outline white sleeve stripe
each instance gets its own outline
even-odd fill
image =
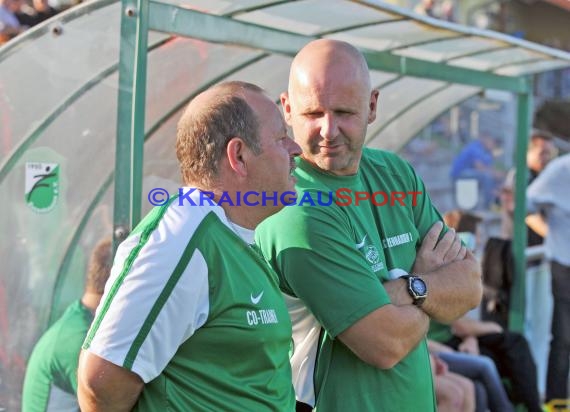
[[[104,300],[102,299],[97,311],[97,315],[92,324],[83,346],[83,349],[88,349],[96,332],[99,328],[103,319],[107,312],[120,286],[123,282],[129,271],[133,262],[146,242],[148,241],[148,237],[144,240],[140,237],[137,246],[132,249],[127,258],[126,261],[121,264],[122,269],[112,285],[107,295]]]
[[[208,227],[208,222],[220,217],[210,209],[170,207],[148,238],[134,260],[129,263],[132,252],[144,242],[141,238],[146,231],[135,234],[122,243],[118,250],[109,285],[120,285],[102,317],[99,312],[100,323],[86,349],[102,358],[115,364],[129,369],[136,373],[146,382],[158,376],[178,349],[208,318],[209,304],[208,266],[199,249],[199,243]],[[120,283],[118,279],[129,264],[130,268]],[[108,301],[111,290],[106,290],[102,302]]]
[[[97,311],[97,316],[94,320],[84,344],[82,348],[86,349],[89,347],[92,340],[100,325],[103,318],[107,312],[120,286],[129,272],[133,263],[139,254],[141,250],[149,240],[153,231],[155,230],[168,210],[170,203],[161,209],[154,219],[149,222],[142,232],[135,247],[131,250],[125,262],[121,265],[122,269],[119,276],[115,280],[104,301],[100,302],[101,309]]]
[[[192,257],[177,284],[155,319],[149,332],[141,344],[131,369],[147,382],[158,376],[170,361],[180,346],[186,341],[200,328],[208,321],[210,307],[209,294],[208,267],[205,258],[198,249],[194,249]]]
[[[170,296],[182,275],[188,267],[191,259],[195,251],[200,252],[196,250],[196,239],[192,238],[181,257],[173,272],[170,276],[162,291],[153,306],[144,322],[127,355],[124,364],[125,368],[131,369],[140,348],[147,337],[154,323]]]

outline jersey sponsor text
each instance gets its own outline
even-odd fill
[[[260,324],[275,324],[279,323],[275,309],[259,309],[261,310],[247,311],[246,316],[248,325],[253,326]]]
[[[409,232],[405,233],[403,233],[398,235],[383,239],[383,246],[385,249],[397,246],[411,242],[412,242],[413,238],[412,234]]]

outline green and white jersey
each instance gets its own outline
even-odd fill
[[[181,207],[175,197],[168,205],[154,209],[119,247],[105,293],[83,348],[115,364],[133,371],[143,379],[145,386],[135,409],[139,411],[293,411],[295,406],[289,361],[291,345],[291,324],[283,298],[279,290],[277,277],[259,253],[243,241],[218,205],[192,206],[187,202]],[[241,234],[253,240],[253,232],[243,229]],[[196,204],[200,204],[199,191],[191,195]]]
[[[79,407],[76,394],[77,388],[77,372],[79,354],[81,347],[93,318],[92,313],[79,300],[72,303],[60,318],[46,331],[35,345],[27,365],[22,398],[22,412],[79,412]]]
[[[422,182],[408,164],[393,154],[365,148],[357,175],[340,177],[324,174],[300,158],[296,169],[298,198],[297,205],[287,207],[261,224],[256,231],[256,240],[264,255],[280,276],[280,287],[286,295],[293,323],[294,352],[291,360],[297,399],[324,411],[433,411],[436,407],[427,343],[422,342],[394,367],[388,370],[381,370],[362,361],[336,337],[358,320],[391,301],[382,283],[410,271],[414,262],[417,248],[430,227],[442,218],[433,206]],[[377,193],[376,205],[369,201],[362,201],[356,206],[356,192]],[[390,201],[393,192],[401,201]],[[386,204],[380,205],[385,197],[380,191],[388,195]],[[318,205],[318,199],[323,203],[331,202],[328,206]]]

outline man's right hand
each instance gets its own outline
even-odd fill
[[[417,274],[421,275],[434,270],[446,264],[454,261],[463,259],[467,251],[466,247],[462,245],[460,238],[456,235],[454,230],[449,230],[438,243],[439,236],[443,228],[443,223],[439,220],[430,229],[423,240],[420,248],[417,253],[415,262],[411,273]],[[412,304],[412,300],[407,290],[407,284],[398,279],[384,282],[384,286],[390,297],[392,303],[396,305]]]
[[[461,242],[454,230],[450,230],[439,240],[439,236],[443,227],[443,223],[437,222],[430,229],[423,240],[416,257],[412,272],[419,274],[427,285],[428,295],[420,308],[431,318],[444,323],[449,323],[460,317],[480,303],[482,293],[481,272],[480,264],[473,255]]]
[[[446,234],[439,240],[440,234],[444,226],[442,221],[437,221],[430,229],[422,241],[420,248],[417,253],[413,268],[411,273],[422,274],[435,270],[442,266],[455,261],[463,260],[467,253],[467,249],[462,243],[459,237],[453,229],[448,230]]]

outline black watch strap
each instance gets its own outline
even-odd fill
[[[427,296],[427,286],[424,280],[420,276],[413,274],[408,274],[400,277],[406,280],[407,284],[407,288],[408,292],[412,298],[413,304],[417,306],[421,306],[425,300]]]

